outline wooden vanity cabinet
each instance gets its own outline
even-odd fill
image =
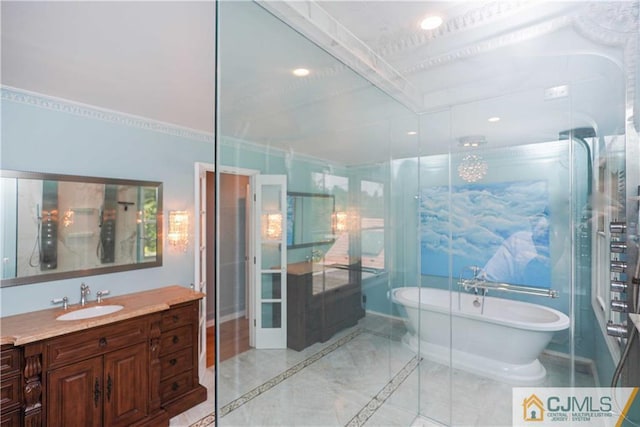
[[[199,384],[198,369],[198,329],[199,301],[193,301],[173,306],[162,314],[160,345],[160,364],[161,368],[160,389],[161,405],[168,413],[172,417],[206,400],[207,389]]]
[[[150,354],[149,338],[154,317],[157,323],[158,316],[145,316],[110,325],[70,334],[45,341],[43,355],[46,362],[46,425],[55,426],[129,426],[144,420],[151,414],[150,409],[158,412],[159,408],[151,408],[149,404],[150,390],[149,360]]]
[[[22,380],[21,367],[22,354],[21,349],[8,345],[3,345],[0,349],[0,408],[2,408],[0,415],[0,427],[17,427],[21,425]]]
[[[48,418],[48,425],[65,426],[69,425],[96,426],[128,426],[148,416],[147,398],[148,382],[148,374],[145,363],[147,346],[143,342],[119,350],[107,353],[103,356],[93,358],[52,370],[48,374]]]
[[[114,298],[110,302],[125,306],[120,314],[95,320],[62,322],[55,320],[61,311],[52,309],[3,317],[0,378],[2,391],[0,403],[0,427],[101,427],[168,427],[170,418],[206,400],[207,389],[199,384],[198,363],[199,308],[202,294],[176,285]]]

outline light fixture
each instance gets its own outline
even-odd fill
[[[415,131],[409,131],[408,130],[407,135],[415,135],[418,133]]]
[[[309,75],[310,74],[310,70],[305,68],[297,68],[292,71],[292,72],[295,76],[300,77],[304,77]]]
[[[176,248],[186,252],[189,241],[189,215],[187,211],[169,211],[168,228],[167,239],[170,245]]]
[[[346,230],[347,228],[347,221],[348,219],[347,212],[343,211],[338,211],[333,214],[334,231],[338,232],[342,232]]]
[[[474,148],[478,147],[487,143],[486,138],[482,135],[468,135],[470,136],[459,137],[458,142],[459,146],[469,148]]]
[[[432,30],[438,28],[443,22],[443,18],[437,15],[431,15],[426,17],[421,21],[420,26],[423,30]]]
[[[501,119],[501,118],[497,116],[493,116],[493,117],[488,118],[488,122],[494,123],[500,121]]]
[[[70,208],[65,211],[62,219],[63,225],[64,227],[68,227],[74,223],[74,211]]]
[[[487,162],[480,156],[475,154],[469,154],[464,157],[458,167],[458,174],[465,182],[476,182],[482,179],[486,174],[488,170]]]
[[[279,213],[266,213],[262,215],[262,236],[264,240],[281,240],[282,236],[283,222],[283,214]]]

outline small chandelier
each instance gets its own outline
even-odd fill
[[[458,167],[458,174],[465,182],[476,182],[482,179],[486,174],[488,170],[487,162],[480,156],[475,154],[467,154],[462,160]]]

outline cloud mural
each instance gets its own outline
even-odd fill
[[[452,262],[452,274],[457,278],[465,266],[478,265],[486,271],[488,280],[540,287],[550,288],[551,267],[549,261],[549,222],[548,211],[549,195],[546,181],[519,181],[485,184],[474,183],[451,187],[441,186],[421,189],[420,212],[421,263],[422,274],[449,277],[450,255]]]

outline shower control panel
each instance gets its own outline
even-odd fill
[[[610,223],[609,231],[611,235],[611,239],[609,247],[611,256],[610,263],[611,282],[610,283],[610,292],[618,294],[610,300],[610,311],[620,313],[628,313],[629,309],[628,303],[625,299],[628,286],[626,282],[627,262],[624,258],[627,247],[625,236],[627,229],[626,223],[621,221],[614,221]],[[625,339],[628,335],[626,321],[619,323],[615,323],[610,319],[606,327],[608,335]]]

